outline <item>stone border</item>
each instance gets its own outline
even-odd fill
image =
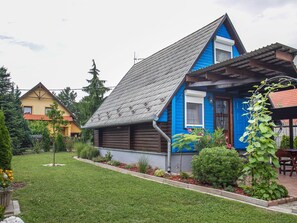
[[[222,197],[250,204],[266,208],[270,206],[275,206],[281,204],[297,201],[297,197],[290,197],[272,201],[267,201],[259,199],[238,194],[222,190],[191,184],[175,181],[169,179],[163,178],[141,173],[128,170],[102,163],[91,161],[91,160],[74,157],[75,159],[80,161],[98,166],[107,169],[122,173],[127,174],[138,177],[144,179],[149,180],[160,183],[169,185],[194,191]]]

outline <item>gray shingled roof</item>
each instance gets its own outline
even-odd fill
[[[183,81],[185,76],[189,71],[218,28],[225,20],[229,16],[225,15],[204,27],[182,39],[165,48],[134,65],[89,120],[84,127],[87,128],[95,128],[109,126],[132,124],[154,120],[155,117],[159,117],[175,92]]]

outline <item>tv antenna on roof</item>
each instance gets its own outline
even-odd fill
[[[139,61],[143,60],[145,58],[137,58],[136,56],[136,52],[134,52],[134,64],[135,64]]]

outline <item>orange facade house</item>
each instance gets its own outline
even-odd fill
[[[25,94],[20,97],[21,101],[25,119],[31,121],[35,120],[44,121],[49,121],[48,115],[46,115],[51,105],[55,100],[58,104],[58,109],[64,112],[63,114],[64,120],[68,121],[67,125],[63,126],[63,130],[62,132],[63,136],[71,137],[80,135],[81,131],[79,125],[75,122],[74,118],[74,114],[67,109],[60,101],[57,97],[50,92],[42,83],[39,83]]]

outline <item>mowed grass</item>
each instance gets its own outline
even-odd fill
[[[104,169],[88,164],[77,161],[71,157],[75,154],[63,153],[57,153],[57,162],[67,164],[63,167],[47,167],[41,166],[52,161],[50,152],[41,154],[19,156],[13,157],[13,166],[15,173],[15,180],[27,183],[25,187],[14,192],[14,198],[19,200],[22,212],[20,217],[27,223],[39,222],[53,222],[64,223],[85,222],[89,223],[104,222],[223,222],[270,222],[297,222],[297,217],[269,211],[240,203],[219,198],[191,191],[160,184]]]

